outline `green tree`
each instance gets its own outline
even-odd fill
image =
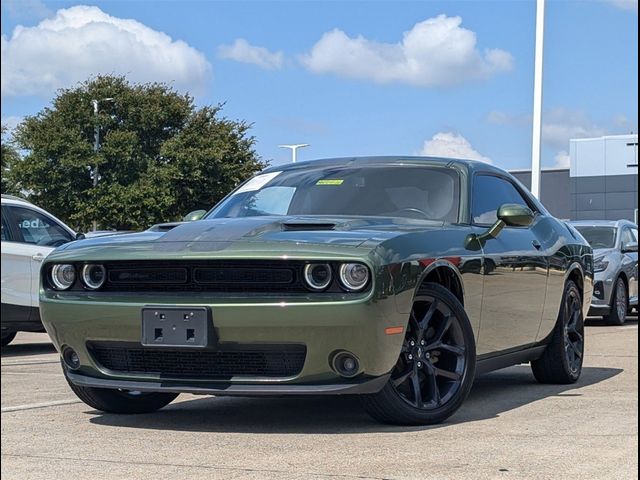
[[[14,165],[21,159],[17,151],[11,143],[7,141],[6,137],[8,129],[7,125],[1,125],[1,130],[0,134],[1,140],[1,151],[0,155],[1,161],[1,184],[0,188],[2,194],[9,193],[15,193],[10,188],[8,177],[9,172]]]
[[[80,231],[87,230],[95,219],[100,228],[141,229],[156,223],[178,219],[191,210],[211,207],[236,185],[266,166],[254,151],[254,138],[248,134],[250,125],[242,121],[233,121],[220,116],[221,106],[196,108],[192,97],[178,93],[165,84],[132,84],[121,76],[98,76],[72,88],[59,91],[51,105],[36,115],[25,119],[16,129],[14,135],[16,145],[25,151],[23,160],[15,164],[8,174],[11,189],[28,191],[32,201],[67,221]],[[95,126],[100,128],[100,148],[98,154],[93,151]],[[97,164],[99,172],[99,184],[94,188],[91,174]],[[92,100],[109,99],[99,102],[99,113],[94,115]]]

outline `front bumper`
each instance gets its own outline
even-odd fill
[[[388,381],[390,374],[368,379],[361,379],[355,382],[347,383],[313,384],[309,385],[291,384],[241,384],[223,383],[204,385],[184,382],[148,381],[136,381],[116,380],[92,377],[68,371],[66,371],[67,378],[77,386],[112,389],[121,389],[145,392],[162,392],[185,393],[200,395],[233,396],[268,396],[301,395],[325,395],[366,394],[375,393],[382,389]]]
[[[594,283],[593,294],[590,308],[588,314],[590,316],[604,316],[609,314],[610,312],[611,297],[613,292],[613,276],[604,271],[596,273],[594,279]]]
[[[68,347],[73,348],[79,356],[81,368],[69,373],[70,380],[79,385],[147,391],[165,391],[228,395],[265,395],[367,393],[379,390],[385,383],[398,358],[404,335],[385,335],[385,327],[406,326],[407,315],[398,313],[393,296],[375,299],[372,294],[356,299],[324,301],[310,301],[306,298],[269,300],[261,299],[209,299],[205,304],[201,295],[135,298],[121,295],[59,295],[52,293],[41,297],[40,307],[44,325],[59,351]],[[306,346],[306,356],[301,370],[297,375],[288,377],[261,377],[241,376],[219,379],[176,377],[159,374],[113,371],[102,366],[91,352],[92,343],[126,342],[139,344],[141,336],[141,308],[151,304],[158,306],[206,306],[212,309],[214,327],[220,345],[247,344],[302,344]],[[359,374],[352,378],[343,378],[332,370],[329,360],[333,353],[342,350],[353,353],[360,362]]]

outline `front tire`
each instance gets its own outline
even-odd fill
[[[569,384],[574,383],[579,379],[582,369],[584,350],[584,324],[582,310],[582,298],[579,290],[573,281],[568,281],[564,291],[560,313],[550,341],[541,357],[530,363],[534,376],[540,383],[555,384]]]
[[[611,325],[623,325],[625,322],[627,313],[629,309],[628,304],[628,297],[626,285],[622,277],[618,277],[613,291],[610,312],[607,316],[603,317],[606,322]]]
[[[360,397],[364,408],[373,418],[384,423],[403,425],[424,425],[441,423],[456,412],[468,394],[474,379],[476,356],[474,334],[464,308],[460,302],[450,291],[438,284],[427,283],[421,287],[419,294],[415,298],[400,356],[389,381],[380,392]]]
[[[64,366],[65,377],[70,387],[79,399],[89,406],[97,410],[108,413],[125,414],[137,414],[154,412],[162,408],[172,402],[179,395],[176,393],[154,392],[136,392],[124,390],[98,388],[79,386],[70,381],[66,373]]]

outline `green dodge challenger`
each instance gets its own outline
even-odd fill
[[[555,218],[508,173],[484,163],[422,157],[375,157],[330,159],[273,167],[245,182],[207,213],[190,215],[195,221],[158,225],[142,233],[76,241],[58,248],[43,263],[40,305],[43,323],[61,355],[64,373],[76,396],[95,409],[118,413],[152,412],[170,403],[180,393],[250,396],[357,394],[372,417],[393,424],[430,424],[443,421],[461,406],[477,374],[530,361],[534,377],[545,383],[576,383],[581,373],[584,348],[583,316],[591,303],[593,276],[592,250],[576,229]]]

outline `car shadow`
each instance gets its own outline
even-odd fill
[[[415,431],[440,428],[459,423],[477,421],[496,417],[503,413],[542,399],[555,396],[578,396],[582,395],[577,389],[605,381],[621,373],[623,369],[585,367],[580,381],[572,385],[542,385],[536,382],[528,366],[522,365],[491,373],[478,378],[468,398],[457,413],[443,424],[434,426],[408,427],[391,426],[379,424],[364,412],[356,396],[332,397],[289,397],[267,398],[209,397],[174,403],[155,413],[129,416],[87,411],[92,424],[133,428],[201,432],[256,433],[276,434],[289,433],[320,433],[325,434]]]
[[[56,351],[53,344],[49,342],[40,342],[36,343],[30,343],[12,344],[2,347],[1,352],[1,357],[13,357],[33,355],[55,353]]]

